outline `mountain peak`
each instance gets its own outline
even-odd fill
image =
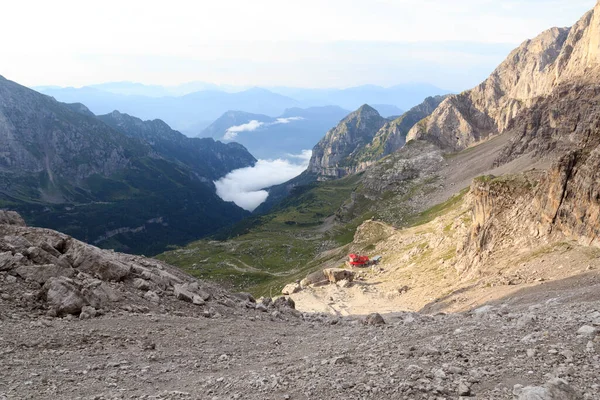
[[[369,105],[367,104],[363,104],[362,106],[358,108],[356,112],[360,114],[369,113],[374,113],[378,115],[379,115],[378,111]]]
[[[409,132],[408,139],[427,139],[450,151],[459,151],[487,139],[504,131],[518,114],[532,106],[538,98],[550,95],[558,86],[569,83],[584,83],[600,77],[600,1],[595,8],[587,13],[571,28],[552,28],[523,43],[511,53],[485,81],[473,89],[451,97],[440,105],[426,122],[417,125]]]

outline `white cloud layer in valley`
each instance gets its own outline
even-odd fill
[[[252,120],[247,123],[235,126],[228,128],[223,137],[224,141],[234,141],[240,132],[250,132],[255,130],[264,126],[269,126],[281,124],[285,124],[304,119],[301,117],[288,117],[286,118],[277,118],[275,122],[267,123],[261,122],[257,120]]]
[[[217,194],[225,201],[232,201],[240,207],[250,211],[252,211],[266,200],[268,196],[268,192],[262,189],[275,185],[283,183],[299,175],[307,168],[312,152],[309,150],[305,150],[300,154],[292,155],[288,155],[290,160],[285,159],[267,160],[259,160],[254,167],[249,167],[235,170],[231,172],[224,177],[214,182],[217,190]]]

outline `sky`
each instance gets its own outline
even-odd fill
[[[28,86],[47,85],[76,86],[113,81],[134,81],[149,84],[174,85],[195,80],[230,85],[317,87],[347,87],[365,84],[391,85],[412,82],[427,82],[449,90],[459,91],[473,86],[485,78],[516,45],[552,26],[570,26],[595,5],[595,0],[234,0],[205,1],[104,0],[95,2],[67,0],[39,1],[21,0],[5,2],[2,7],[3,20],[0,29],[3,45],[0,54],[0,75]]]

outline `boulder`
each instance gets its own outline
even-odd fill
[[[97,311],[94,307],[88,306],[83,306],[80,314],[79,317],[81,320],[93,318],[97,316]]]
[[[377,313],[372,313],[367,316],[363,322],[366,325],[384,325],[385,321],[381,315]]]
[[[52,277],[43,285],[43,291],[49,306],[56,311],[57,315],[74,314],[79,314],[83,308],[87,303],[85,298],[71,279],[63,277]]]
[[[17,253],[13,255],[11,251],[5,252],[0,252],[0,271],[8,271],[16,267],[25,263],[26,261],[25,257],[21,253]]]
[[[16,268],[15,272],[24,279],[28,279],[42,284],[46,283],[51,277],[64,277],[71,278],[75,275],[75,271],[71,268],[66,268],[52,264],[45,265],[24,265]]]
[[[174,287],[174,294],[177,299],[188,302],[193,302],[194,295],[195,294],[188,290],[187,285],[181,284],[175,284]]]
[[[288,308],[295,309],[295,303],[291,298],[282,296],[282,297],[277,298],[273,303],[273,307],[278,308]]]
[[[79,242],[73,242],[66,254],[71,261],[73,267],[80,271],[94,276],[104,281],[121,281],[131,274],[131,266],[120,262],[114,253],[105,252],[98,248]]]
[[[585,326],[580,327],[577,332],[578,335],[590,337],[595,336],[597,332],[597,330],[595,327],[587,325],[583,325]]]
[[[154,303],[158,303],[160,302],[160,298],[156,292],[152,291],[147,291],[144,295],[144,297],[145,299]]]
[[[328,283],[329,281],[327,277],[322,270],[320,270],[310,274],[305,278],[300,281],[300,285],[302,289],[303,289],[311,285],[323,285]]]
[[[324,269],[323,272],[327,278],[329,282],[334,283],[344,280],[351,282],[354,280],[355,275],[353,271],[345,269],[336,268]]]
[[[93,284],[89,287],[84,289],[82,292],[88,303],[97,309],[110,308],[113,303],[119,302],[122,298],[118,291],[111,287],[109,283],[103,282],[99,282],[99,284]]]
[[[204,305],[205,303],[205,301],[199,296],[198,295],[194,295],[192,299],[192,303],[196,305]]]
[[[283,288],[281,293],[284,295],[290,295],[298,292],[301,291],[301,287],[300,284],[296,283],[292,283],[287,285]]]
[[[256,303],[256,299],[249,293],[244,292],[240,292],[238,293],[233,293],[232,296],[239,300],[243,302],[248,302],[253,304]]]
[[[139,278],[135,278],[133,282],[133,286],[137,289],[144,291],[146,291],[150,290],[150,282],[147,281],[147,280]]]
[[[579,400],[584,398],[580,394],[563,379],[555,378],[542,387],[534,386],[523,387],[522,385],[514,385],[513,393],[517,398],[519,400]]]

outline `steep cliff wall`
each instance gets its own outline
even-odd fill
[[[525,42],[511,53],[505,61],[491,74],[489,78],[476,88],[445,100],[423,124],[416,125],[408,134],[407,140],[420,138],[430,140],[453,152],[466,148],[506,129],[513,118],[533,104],[538,97],[549,96],[558,85],[578,81],[587,81],[600,75],[600,2],[594,9],[586,14],[572,28],[552,28],[533,39]]]

